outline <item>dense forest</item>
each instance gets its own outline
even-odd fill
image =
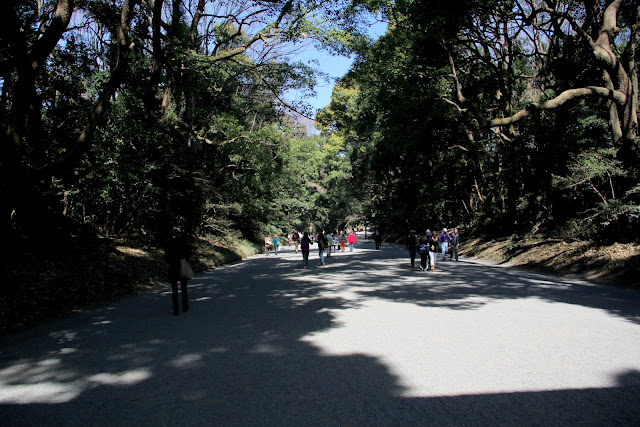
[[[638,239],[640,206],[637,66],[640,1],[473,0],[456,2],[428,0],[227,0],[4,0],[0,10],[6,21],[0,28],[1,139],[0,144],[0,231],[5,248],[14,253],[58,246],[73,236],[131,237],[157,243],[177,232],[200,236],[233,234],[255,241],[266,233],[312,228],[338,229],[366,223],[396,237],[410,228],[461,226],[498,232],[559,233],[568,238]],[[318,66],[295,59],[305,45],[354,58],[352,69],[335,85],[331,103],[316,113],[304,102],[324,76]],[[375,40],[366,35],[371,19],[387,22],[387,33]],[[315,119],[315,129],[305,126],[304,117]]]

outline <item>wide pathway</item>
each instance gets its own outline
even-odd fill
[[[302,270],[301,256],[287,248],[278,257],[261,255],[202,274],[190,282],[191,311],[172,317],[169,288],[163,287],[0,338],[0,425],[108,426],[217,425],[293,426],[312,425],[640,425],[640,293],[470,260],[440,263],[436,273],[419,273],[410,268],[406,254],[400,246],[385,245],[377,252],[371,243],[361,241],[353,253],[338,253],[327,259],[327,267],[317,266],[317,253],[312,251],[311,269]]]

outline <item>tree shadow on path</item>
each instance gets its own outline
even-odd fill
[[[355,310],[373,298],[457,310],[474,310],[492,300],[533,297],[605,310],[638,324],[637,296],[593,285],[551,280],[545,276],[468,263],[446,264],[432,277],[410,270],[397,247],[383,246],[383,251],[369,251],[366,243],[352,254],[337,254],[328,259],[327,266],[302,270],[300,255],[285,252],[278,256],[258,256],[196,277],[190,285],[191,311],[176,317],[171,316],[170,291],[164,288],[0,338],[0,413],[3,425],[297,425],[448,425],[635,424],[640,417],[640,370],[621,371],[609,387],[525,392],[407,396],[407,387],[383,359],[363,352],[335,355],[309,342],[305,337],[339,328],[335,312]]]

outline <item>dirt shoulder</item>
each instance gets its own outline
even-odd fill
[[[553,239],[517,239],[510,238],[498,239],[474,238],[462,243],[460,249],[461,253],[467,256],[471,256],[543,271],[569,275],[618,286],[640,289],[640,244],[618,243],[606,246],[597,246],[585,241],[570,242]]]

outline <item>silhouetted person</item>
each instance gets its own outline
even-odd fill
[[[379,250],[381,246],[381,242],[382,240],[380,232],[377,230],[376,230],[373,236],[373,239],[375,243],[376,250]]]
[[[409,234],[406,241],[406,251],[408,251],[410,255],[411,263],[411,267],[415,267],[415,261],[418,244],[418,238],[416,234],[415,235],[416,231],[412,229]]]
[[[178,292],[178,280],[181,284],[182,302],[182,311],[185,312],[189,310],[189,304],[187,287],[188,277],[181,277],[180,271],[181,269],[181,260],[183,259],[188,262],[191,256],[192,248],[185,237],[180,236],[174,237],[170,240],[165,249],[165,261],[168,265],[168,274],[172,289],[172,298],[174,315],[179,315]]]
[[[428,262],[429,252],[429,240],[431,236],[427,236],[425,232],[418,241],[419,252],[421,260],[419,270],[422,271],[428,271],[429,269],[427,262]]]
[[[458,228],[454,228],[454,230],[452,234],[451,235],[451,253],[450,260],[452,260],[455,256],[455,260],[458,261],[459,236],[459,232]]]

